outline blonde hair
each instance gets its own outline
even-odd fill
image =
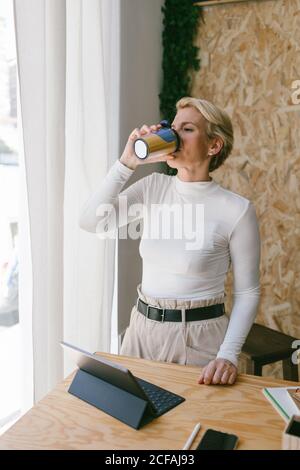
[[[209,171],[213,171],[222,165],[231,152],[233,145],[234,139],[232,122],[227,113],[210,102],[205,100],[191,97],[182,97],[176,104],[176,110],[187,107],[193,107],[199,111],[206,120],[206,134],[209,140],[219,136],[222,139],[223,145],[219,153],[210,160]]]

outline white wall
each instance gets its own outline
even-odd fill
[[[161,71],[162,57],[162,17],[161,8],[164,0],[121,0],[121,15],[120,19],[121,45],[120,98],[120,151],[122,152],[129,134],[135,127],[139,127],[145,123],[150,124],[159,122],[160,118],[159,109],[159,99],[158,95],[160,91],[162,75]],[[128,324],[132,306],[136,300],[136,285],[141,282],[142,268],[141,259],[138,252],[139,240],[131,240],[119,240],[118,245],[118,307],[119,317],[118,332],[122,332]],[[139,167],[128,183],[129,186],[137,179],[154,171],[160,171],[160,166],[152,164]]]

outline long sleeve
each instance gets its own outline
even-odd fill
[[[113,232],[119,227],[140,218],[140,214],[130,212],[129,208],[134,204],[143,204],[143,189],[144,185],[143,178],[133,184],[123,191],[122,189],[134,171],[128,168],[117,160],[110,169],[101,184],[99,189],[91,195],[82,208],[80,215],[79,224],[81,228],[89,232],[103,234],[108,234]]]
[[[227,331],[223,342],[217,355],[217,358],[224,358],[230,360],[233,364],[237,365],[240,352],[255,319],[260,297],[259,271],[260,257],[260,235],[254,206],[249,202],[248,206],[236,224],[230,236],[230,255],[232,264],[234,281],[233,302],[233,306]]]

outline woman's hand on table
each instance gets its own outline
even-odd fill
[[[237,367],[227,359],[218,358],[209,362],[202,370],[200,375],[198,379],[198,383],[207,385],[212,384],[218,384],[227,385],[225,384],[231,385],[235,383],[238,374]]]

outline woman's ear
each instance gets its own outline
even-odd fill
[[[209,156],[213,156],[219,154],[219,153],[223,147],[224,144],[222,139],[220,137],[217,137],[213,138],[209,146],[208,153]]]

